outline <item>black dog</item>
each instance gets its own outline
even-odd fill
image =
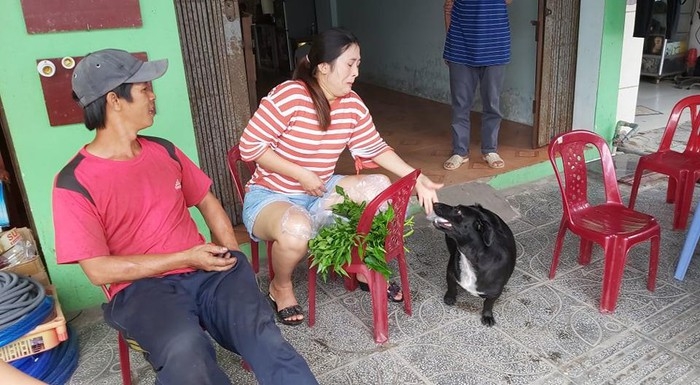
[[[508,225],[496,214],[478,204],[467,206],[452,206],[438,202],[432,205],[437,216],[433,222],[435,227],[444,232],[450,258],[447,269],[447,291],[444,296],[445,305],[455,305],[458,284],[471,294],[485,299],[483,307],[481,321],[483,325],[492,326],[496,323],[492,311],[494,303],[500,296],[515,267],[516,257],[516,246],[514,237]]]

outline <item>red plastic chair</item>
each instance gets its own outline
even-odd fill
[[[614,312],[622,280],[623,272],[629,249],[640,242],[650,240],[651,246],[647,287],[649,291],[654,291],[658,263],[660,232],[660,227],[654,217],[626,207],[621,200],[611,154],[607,144],[602,137],[590,131],[577,130],[556,136],[549,144],[549,157],[554,169],[560,188],[563,204],[563,214],[557,237],[550,269],[549,278],[554,278],[567,228],[580,237],[579,264],[584,265],[590,263],[592,242],[602,245],[604,252],[604,266],[600,312]],[[588,198],[587,168],[584,153],[588,145],[593,145],[599,152],[602,166],[605,191],[605,202],[597,205],[592,205]],[[557,155],[561,155],[562,170],[557,165]]]
[[[118,349],[120,362],[120,366],[123,385],[131,385],[132,381],[131,380],[130,364],[129,347],[128,343],[124,337],[121,332],[118,332]],[[110,290],[108,286],[104,285],[100,285],[108,301],[111,301],[113,294]]]
[[[130,347],[137,351],[142,352],[141,347],[134,341],[127,341],[120,331],[118,333],[118,348],[120,363],[120,367],[123,385],[132,385],[130,366],[129,346]],[[107,299],[107,301],[111,301],[114,293],[111,292],[109,286],[105,285],[101,285],[101,288]],[[243,360],[241,364],[246,371],[251,371],[249,364]]]
[[[669,177],[668,182],[666,203],[675,203],[673,225],[673,230],[681,230],[686,228],[695,185],[700,178],[700,114],[698,110],[700,103],[700,95],[693,95],[680,100],[673,108],[661,140],[658,150],[654,153],[643,156],[639,159],[636,169],[630,197],[629,207],[634,208],[635,203],[643,172],[646,170],[663,174]],[[681,115],[685,109],[689,110],[691,121],[691,132],[684,151],[680,152],[672,150],[671,147]]]
[[[245,190],[238,167],[241,163],[246,167],[250,174],[252,175],[255,170],[255,165],[249,162],[245,162],[241,159],[239,145],[234,145],[229,151],[227,155],[227,162],[229,171],[233,181],[234,187],[242,203],[245,196]],[[258,242],[252,239],[250,240],[251,250],[251,256],[253,269],[257,274],[259,271],[259,249]],[[271,281],[274,277],[274,271],[272,265],[272,242],[267,242],[267,254],[269,277]]]
[[[362,235],[368,234],[373,220],[377,212],[384,203],[390,203],[395,211],[394,219],[388,224],[389,231],[385,241],[386,261],[397,259],[398,263],[404,302],[404,309],[408,316],[412,314],[409,279],[404,244],[404,228],[406,213],[410,197],[421,170],[415,170],[394,183],[368,203],[359,220],[356,232]],[[374,331],[374,339],[376,343],[383,343],[388,341],[388,315],[387,282],[383,275],[369,268],[360,260],[358,247],[351,249],[352,262],[344,267],[351,277],[345,279],[345,286],[347,290],[352,291],[358,287],[357,274],[361,274],[366,277],[370,291],[372,304]],[[309,302],[308,323],[311,328],[315,322],[316,269],[312,267],[309,271]],[[311,256],[308,263],[312,262]]]

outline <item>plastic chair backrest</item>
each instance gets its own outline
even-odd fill
[[[600,135],[588,130],[576,130],[558,135],[550,142],[549,151],[549,158],[556,172],[556,176],[560,187],[565,215],[571,220],[571,214],[581,209],[587,208],[591,205],[588,194],[588,181],[585,150],[591,145],[597,148],[601,162],[604,182],[606,203],[622,203],[611,153],[607,143]],[[561,155],[562,168],[558,168],[557,155]]]
[[[356,233],[364,236],[370,232],[373,220],[377,212],[385,203],[389,203],[393,207],[394,213],[393,219],[389,222],[388,227],[389,231],[385,240],[386,259],[389,260],[397,255],[404,247],[404,229],[406,213],[410,198],[421,170],[417,169],[395,182],[367,204],[358,222]],[[357,264],[362,263],[359,254],[357,247],[353,247],[352,252],[352,263]]]
[[[227,163],[230,174],[234,183],[234,186],[239,197],[243,201],[245,194],[245,190],[238,169],[240,163],[244,164],[248,172],[252,175],[255,170],[255,164],[250,162],[245,162],[241,159],[239,145],[234,145],[229,151],[227,155]]]
[[[684,151],[697,153],[700,152],[700,95],[693,95],[684,98],[677,102],[673,108],[670,115],[660,142],[658,152],[670,151],[682,114],[685,109],[689,110],[691,126],[691,131]]]

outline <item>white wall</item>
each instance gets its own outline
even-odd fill
[[[576,79],[574,95],[574,105],[572,126],[576,128],[593,129],[594,125],[600,67],[601,63],[600,57],[603,27],[604,5],[604,0],[585,0],[580,2],[579,32],[576,71]]]
[[[623,43],[620,73],[620,79],[616,119],[634,123],[635,116],[640,77],[644,38],[633,37],[633,32],[634,28],[636,1],[632,0],[628,0],[625,18]]]

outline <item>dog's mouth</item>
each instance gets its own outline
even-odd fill
[[[453,226],[451,222],[446,219],[443,218],[438,216],[433,219],[433,224],[436,228],[441,229],[451,229]]]

